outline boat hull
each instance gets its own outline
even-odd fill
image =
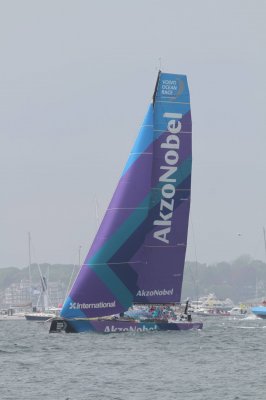
[[[54,317],[53,315],[44,315],[36,313],[37,314],[25,314],[25,316],[26,320],[31,321],[47,321]]]
[[[252,313],[256,315],[258,317],[264,319],[266,319],[266,307],[262,306],[257,306],[259,307],[255,307],[251,308]]]
[[[194,314],[200,317],[226,317],[231,316],[230,313],[218,313],[202,312],[195,312]]]
[[[202,329],[204,323],[200,322],[166,322],[168,321],[162,322],[158,321],[154,322],[144,322],[125,320],[99,320],[77,319],[64,319],[56,318],[51,321],[50,333],[65,331],[67,333],[95,332],[102,333],[136,332],[161,331],[177,331],[195,329]]]

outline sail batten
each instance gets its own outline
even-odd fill
[[[190,200],[191,172],[192,157],[191,150],[191,118],[189,92],[185,75],[166,74],[159,72],[152,103],[149,108],[121,177],[94,241],[68,298],[64,305],[61,315],[65,317],[74,317],[82,315],[90,318],[110,315],[125,311],[135,302],[148,304],[171,303],[180,301],[186,247]]]

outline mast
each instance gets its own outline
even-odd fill
[[[43,276],[42,275],[41,279],[43,294],[43,301],[44,311],[48,310],[49,306],[48,291],[47,282],[45,277]]]
[[[265,262],[266,260],[266,236],[265,227],[263,227],[263,235],[264,241],[265,257]],[[256,279],[255,286],[256,284],[255,289],[255,296],[257,300],[258,298],[258,285],[257,270],[256,272]]]
[[[32,283],[31,266],[31,235],[29,231],[28,234],[28,258],[29,262],[28,260],[29,265],[28,263],[29,273],[29,280],[30,296],[30,301],[32,301]]]
[[[155,87],[153,97],[153,105],[154,107],[156,96],[157,90],[159,82],[161,71],[160,69],[159,69],[157,78]]]
[[[96,223],[96,233],[99,228],[100,224],[99,206],[98,201],[97,202],[97,198],[95,195],[95,207]],[[80,267],[80,262],[79,265]]]
[[[82,246],[80,245],[79,245],[79,251],[78,249],[79,258],[78,256],[79,260],[79,270],[81,266],[81,250]]]
[[[264,242],[265,252],[265,261],[266,259],[266,237],[265,228],[263,227]]]

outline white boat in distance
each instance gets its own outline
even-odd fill
[[[25,313],[24,316],[28,321],[47,321],[58,316],[60,314],[61,308],[53,307],[51,307],[46,310],[40,311],[36,311]]]
[[[226,298],[228,299],[222,300],[218,299],[214,293],[210,293],[208,296],[204,297],[200,297],[199,300],[191,302],[190,311],[191,312],[195,315],[206,316],[230,316],[230,310],[232,310],[234,306],[234,304],[231,299]]]

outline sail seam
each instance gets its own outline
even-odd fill
[[[178,192],[184,191],[185,192],[189,191],[190,193],[191,189],[187,188],[188,189],[184,189],[176,188],[175,191]],[[161,187],[152,187],[152,190],[161,190]]]
[[[164,130],[166,129],[154,129],[154,132],[163,132],[167,134],[168,133]],[[178,134],[184,134],[182,133],[188,134],[192,134],[192,131],[182,131]]]
[[[144,245],[144,247],[153,248],[159,248],[157,247],[164,248],[174,248],[182,246],[185,246],[185,243],[179,243],[181,244],[173,245]]]
[[[83,265],[91,267],[92,266],[98,266],[107,264],[110,265],[122,265],[130,263],[131,264],[139,264],[139,263],[143,264],[143,261],[129,261],[127,260],[123,262],[109,262],[105,263],[107,262],[97,263],[84,263]]]
[[[179,104],[185,104],[190,105],[190,102],[178,102],[170,101],[156,100],[156,103],[164,103]],[[170,97],[169,99],[171,99]]]
[[[123,208],[108,208],[107,211],[120,210],[145,210],[150,208],[148,207],[125,207]]]
[[[130,153],[130,155],[151,155],[154,153],[150,152],[133,152],[135,153]]]

